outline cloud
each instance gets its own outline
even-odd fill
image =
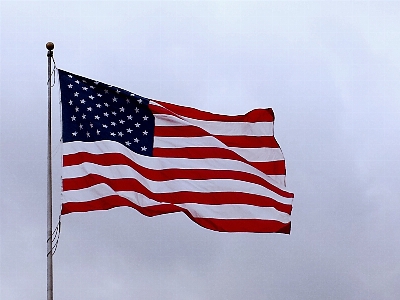
[[[292,235],[225,234],[204,230],[179,213],[149,219],[128,208],[63,216],[60,244],[54,259],[56,299],[131,299],[133,295],[141,299],[336,299],[397,299],[399,295],[399,235],[397,231],[399,206],[398,169],[399,102],[398,17],[399,5],[395,2],[221,2],[60,2],[3,2],[1,6],[1,55],[2,59],[0,117],[1,281],[0,297],[6,299],[42,299],[46,291],[45,271],[46,147],[46,41],[55,42],[55,59],[59,68],[122,87],[145,96],[225,114],[241,114],[255,107],[273,107],[276,116],[275,133],[287,160],[287,187],[295,192]],[[58,101],[59,93],[56,83],[53,93],[54,220],[58,217],[60,203],[60,130]]]

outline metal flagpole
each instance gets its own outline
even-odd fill
[[[54,44],[51,42],[47,42],[46,47],[48,50],[47,54],[48,60],[48,82],[47,80],[48,88],[48,136],[47,159],[47,300],[53,300],[53,264],[52,241],[52,159],[51,136],[51,110],[51,79],[52,73],[51,66],[51,62],[53,55]]]

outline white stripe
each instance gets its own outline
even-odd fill
[[[63,179],[82,177],[89,174],[96,174],[111,179],[118,179],[122,178],[127,179],[135,179],[150,191],[154,193],[168,193],[184,191],[195,192],[240,192],[272,198],[279,202],[291,205],[292,199],[290,198],[283,197],[260,185],[254,183],[231,179],[214,179],[202,180],[180,179],[176,179],[164,181],[153,181],[148,179],[131,167],[123,165],[103,166],[91,163],[83,163],[83,164],[65,167],[62,170],[62,175]]]
[[[63,202],[83,202],[100,199],[100,198],[109,196],[118,195],[126,198],[133,202],[142,207],[151,206],[160,204],[160,202],[150,199],[136,192],[115,191],[110,187],[106,184],[102,183],[103,184],[98,184],[91,187],[77,190],[63,191]]]
[[[197,147],[214,147],[226,149],[230,149],[242,157],[251,162],[264,162],[275,161],[284,159],[282,152],[280,148],[268,148],[264,147],[256,148],[249,148],[229,147],[227,146],[217,139],[211,136],[205,136],[203,137],[154,137],[154,148],[174,148]]]
[[[218,170],[235,170],[244,172],[255,175],[284,191],[287,191],[286,187],[273,179],[272,177],[265,174],[259,170],[243,162],[229,159],[197,159],[175,158],[165,158],[149,157],[138,154],[117,142],[113,141],[106,141],[88,142],[77,141],[73,142],[63,143],[63,154],[67,155],[82,152],[86,152],[94,154],[113,153],[121,153],[136,163],[143,167],[155,170],[172,169],[195,169]],[[280,174],[279,178],[283,178],[284,181],[285,176]]]
[[[197,120],[195,119],[180,116],[180,117],[175,116],[166,114],[155,114],[155,126],[184,126],[193,125],[201,128],[211,134],[219,135],[234,136],[273,136],[273,122],[226,122]]]
[[[238,204],[210,205],[195,204],[189,203],[191,204],[179,204],[175,205],[187,209],[194,217],[203,218],[226,219],[252,219],[271,220],[275,220],[279,221],[283,223],[288,223],[290,220],[290,216],[286,213],[281,212],[271,207],[259,207],[250,205]]]
[[[230,219],[248,219],[271,220],[276,220],[288,224],[290,216],[271,207],[259,207],[250,205],[240,204],[210,205],[186,203],[182,204],[174,204],[188,210],[194,217],[201,218]],[[150,199],[145,196],[135,192],[116,192],[104,184],[101,184],[88,188],[75,191],[69,191],[63,192],[63,197],[65,202],[84,202],[98,199],[104,197],[114,195],[118,195],[125,198],[134,203],[142,207],[148,207],[163,204],[162,202],[158,202]]]
[[[287,176],[283,175],[268,175],[269,177],[277,182],[281,185],[284,186],[285,184],[285,177]]]

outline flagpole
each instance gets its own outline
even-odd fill
[[[51,136],[51,110],[51,79],[52,73],[51,66],[51,62],[53,55],[54,44],[51,41],[46,44],[47,51],[48,63],[48,79],[47,83],[48,87],[48,135],[47,140],[48,144],[47,151],[47,300],[53,300],[53,265],[52,242],[52,159]]]

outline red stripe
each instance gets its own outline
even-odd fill
[[[149,104],[149,107],[153,114],[165,114],[178,115],[191,118],[193,119],[209,121],[234,122],[274,122],[274,114],[272,108],[262,109],[255,109],[251,111],[244,115],[231,116],[216,114],[199,110],[194,108],[182,106],[177,105],[164,102],[157,100],[151,100],[163,106],[161,107],[157,105]]]
[[[279,233],[290,234],[291,223],[286,224],[273,220],[237,219],[230,219],[226,220],[206,218],[195,218],[186,210],[173,205],[165,204],[143,208],[120,196],[109,196],[96,200],[85,202],[73,202],[63,203],[61,214],[63,215],[75,212],[85,212],[97,210],[107,210],[112,208],[124,206],[133,208],[145,215],[150,217],[162,214],[177,212],[182,211],[191,219],[199,225],[205,228],[212,230],[226,232],[244,232],[267,233]]]
[[[245,159],[233,151],[228,149],[221,148],[207,147],[188,147],[186,148],[153,148],[153,155],[157,157],[168,157],[201,159],[206,158],[220,158],[231,159],[244,162],[256,168],[264,173],[268,175],[286,175],[285,162],[284,160],[265,162],[250,162]]]
[[[290,222],[286,224],[275,220],[261,220],[253,219],[255,220],[241,219],[219,219],[197,218],[198,219],[193,219],[196,223],[205,228],[217,231],[228,232],[243,232],[266,233],[279,233],[290,234],[291,224]]]
[[[199,127],[193,125],[190,125],[186,126],[155,126],[154,133],[155,136],[164,137],[195,137],[210,136],[211,134]]]
[[[84,212],[100,210],[108,210],[117,207],[126,206],[134,208],[144,215],[151,217],[167,213],[172,213],[182,211],[182,208],[176,206],[172,204],[162,204],[148,207],[144,208],[133,203],[127,199],[117,195],[113,195],[98,199],[84,202],[71,202],[63,203],[61,213],[63,215],[76,212]]]
[[[77,165],[88,162],[103,166],[120,165],[125,165],[134,169],[147,178],[154,181],[165,181],[175,179],[192,179],[196,180],[209,179],[232,179],[250,182],[263,186],[281,196],[289,198],[293,198],[294,194],[282,190],[259,177],[255,175],[240,171],[232,170],[223,170],[189,169],[173,169],[155,170],[146,168],[139,165],[122,154],[116,153],[93,154],[84,152],[73,154],[63,156],[63,167]]]
[[[259,148],[263,147],[268,148],[280,148],[274,136],[264,136],[260,137],[254,136],[215,136],[216,138],[229,147],[252,148]]]
[[[291,212],[292,206],[287,204],[283,204],[271,198],[242,192],[196,192],[184,191],[164,193],[155,193],[151,191],[144,186],[136,179],[131,178],[111,179],[95,174],[89,174],[82,177],[63,179],[63,190],[66,191],[83,189],[94,186],[101,183],[108,185],[113,191],[131,191],[139,193],[146,196],[148,198],[160,202],[165,202],[173,204],[191,203],[204,204],[211,204],[215,205],[222,204],[246,204],[264,207],[273,207],[280,211],[290,214]]]
[[[154,135],[158,137],[199,137],[210,136],[214,137],[229,147],[256,148],[262,147],[273,148],[280,148],[274,136],[233,136],[213,135],[209,133],[203,129],[192,125],[189,126],[156,126],[154,131]]]

